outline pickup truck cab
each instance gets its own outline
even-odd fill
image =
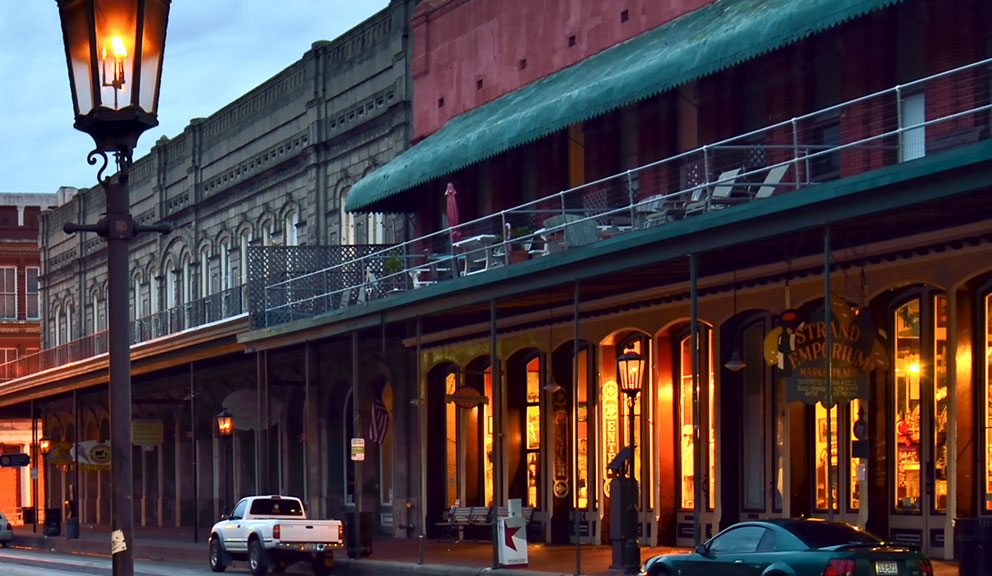
[[[222,572],[236,560],[247,560],[251,573],[256,576],[264,575],[270,567],[277,573],[284,572],[289,565],[299,561],[309,561],[316,576],[324,576],[330,572],[334,564],[333,549],[343,547],[343,524],[337,520],[307,520],[301,501],[295,497],[275,495],[246,497],[240,500],[230,515],[224,516],[212,527],[209,539],[209,558],[211,571]]]

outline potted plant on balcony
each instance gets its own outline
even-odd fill
[[[529,248],[533,239],[531,235],[531,230],[525,226],[518,226],[511,229],[510,234],[507,240],[515,240],[507,243],[510,251],[510,263],[515,263],[530,259]],[[516,240],[522,238],[524,240]]]

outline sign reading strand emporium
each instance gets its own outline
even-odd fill
[[[808,307],[805,313],[794,310],[785,310],[781,316],[781,325],[767,334],[764,343],[765,358],[768,364],[776,367],[780,376],[786,380],[787,401],[802,401],[809,404],[826,403],[828,382],[825,365],[827,332],[831,335],[830,352],[830,390],[833,403],[844,403],[856,398],[867,399],[869,394],[869,375],[876,367],[885,368],[888,364],[884,346],[878,338],[878,332],[867,308],[857,313],[841,298],[831,294],[829,327],[826,322],[822,303]]]

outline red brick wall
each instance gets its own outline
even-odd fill
[[[464,0],[444,3],[426,2],[418,7],[412,23],[414,52],[411,67],[414,85],[414,139],[418,140],[438,130],[449,119],[571,65],[711,2],[707,0],[675,0],[667,2],[652,0],[599,0],[595,2],[577,2],[573,0],[543,0],[539,2],[501,2],[489,0]],[[628,15],[625,22],[620,15],[625,10]]]

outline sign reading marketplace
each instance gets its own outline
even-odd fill
[[[769,332],[764,341],[765,358],[768,364],[776,367],[780,376],[786,380],[787,401],[802,401],[809,404],[827,403],[826,340],[828,329],[831,336],[830,351],[831,366],[829,382],[833,403],[846,403],[855,398],[867,399],[869,395],[869,375],[876,368],[886,368],[888,363],[884,345],[878,338],[878,331],[867,308],[857,313],[842,299],[832,293],[830,304],[830,321],[828,326],[825,317],[822,300],[807,307],[802,311],[786,310],[781,314],[781,325]]]

